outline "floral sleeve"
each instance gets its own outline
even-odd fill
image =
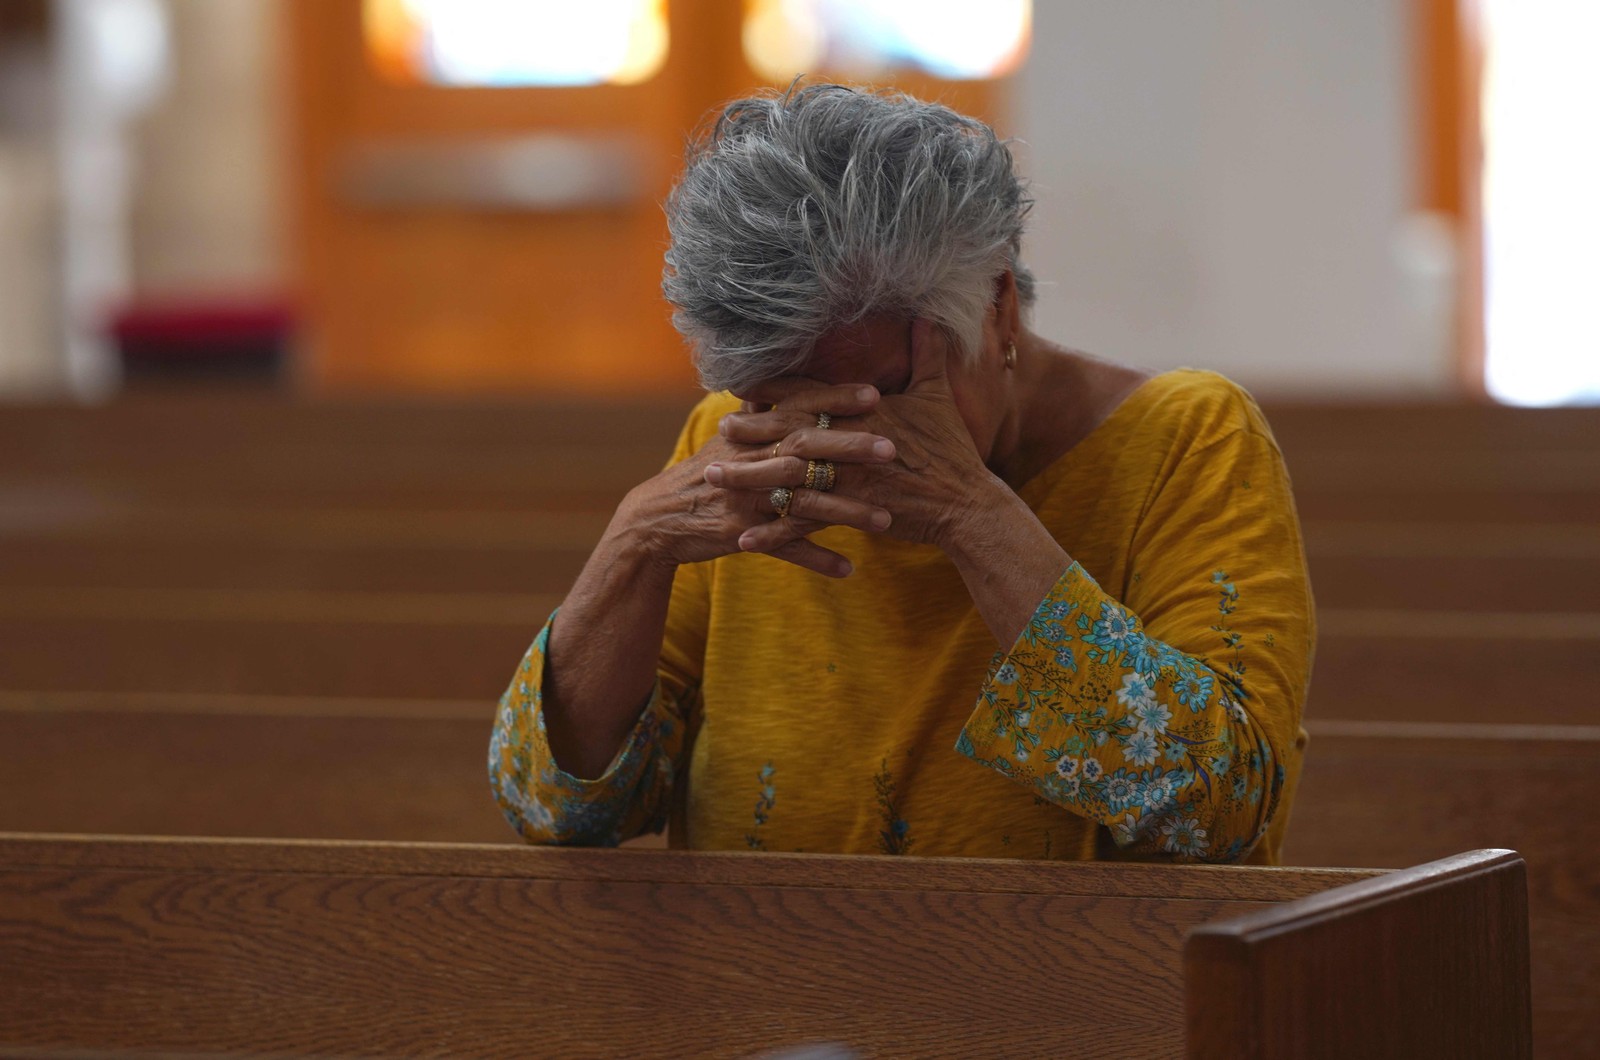
[[[499,705],[490,742],[488,765],[492,791],[506,818],[525,840],[541,844],[611,846],[645,832],[660,832],[666,823],[674,777],[685,749],[687,722],[686,704],[693,699],[691,688],[675,689],[659,678],[641,717],[612,763],[600,778],[588,780],[572,776],[559,767],[549,749],[541,703],[546,649],[554,614],[529,649]]]
[[[1154,505],[1151,534],[1136,543],[1130,598],[1145,608],[1146,620],[1109,594],[1075,562],[1058,580],[1009,652],[998,655],[957,744],[957,751],[1032,788],[1037,795],[1107,827],[1120,849],[1185,861],[1236,862],[1251,852],[1277,810],[1298,725],[1314,630],[1297,525],[1276,448],[1244,440],[1235,454],[1215,453]],[[1244,484],[1231,510],[1214,502],[1231,482]],[[1247,578],[1220,566],[1230,554],[1251,564]]]
[[[636,725],[603,775],[591,780],[575,777],[560,768],[549,748],[542,705],[548,639],[557,615],[553,613],[526,653],[497,710],[489,746],[488,773],[495,800],[517,833],[533,844],[612,846],[647,832],[660,833],[667,825],[675,779],[684,771],[691,744],[690,715],[699,709],[698,691],[703,664],[709,607],[708,564],[681,566],[675,576],[654,687]],[[729,402],[708,399],[691,412],[667,465],[686,458],[717,431],[717,421]]]

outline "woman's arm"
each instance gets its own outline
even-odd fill
[[[993,474],[982,493],[975,493],[975,502],[951,521],[938,543],[957,567],[980,615],[1002,649],[1014,643],[1033,617],[1038,606],[1072,564],[1071,557],[1014,491]]]
[[[1130,547],[1130,577],[1124,600],[1110,594],[1074,564],[1045,595],[1014,642],[992,667],[957,746],[958,751],[1032,788],[1039,796],[1108,827],[1116,844],[1130,853],[1228,863],[1249,855],[1277,812],[1291,768],[1314,642],[1314,620],[1298,527],[1281,458],[1269,436],[1245,427],[1185,457],[1157,491]]]
[[[490,756],[491,782],[503,810],[526,839],[542,842],[611,843],[658,824],[684,742],[696,665],[681,659],[663,669],[664,641],[671,627],[690,640],[704,593],[684,584],[698,582],[697,564],[738,550],[738,538],[747,527],[773,519],[765,496],[732,495],[705,482],[705,466],[769,461],[771,446],[749,447],[716,435],[688,453],[689,438],[709,433],[703,426],[685,432],[675,464],[629,492],[563,604],[532,645],[498,709]],[[816,387],[795,398],[796,405],[845,417],[870,409],[879,398],[875,390]],[[811,509],[818,526],[833,522],[869,530],[879,510],[867,503],[843,496],[827,498]],[[815,443],[834,461],[879,460],[873,435],[841,429]],[[844,557],[800,539],[777,557],[835,577],[849,573]]]
[[[857,493],[894,513],[890,536],[938,545],[953,560],[1002,652],[957,749],[1033,788],[1039,795],[1105,825],[1125,849],[1189,860],[1236,861],[1250,851],[1276,810],[1298,728],[1310,658],[1312,621],[1303,554],[1282,461],[1264,428],[1245,430],[1186,459],[1153,501],[1131,558],[1142,578],[1128,601],[1117,601],[1076,564],[1024,502],[980,462],[953,404],[935,334],[920,320],[913,329],[913,378],[904,395],[890,396],[865,424],[896,442],[898,458],[850,483]],[[786,543],[795,528],[779,523],[747,530],[740,545],[760,552]],[[1242,591],[1256,604],[1251,631],[1227,623],[1228,594]],[[731,417],[730,435],[754,442],[772,428],[760,414]],[[751,490],[763,485],[750,465],[731,484]],[[1266,653],[1248,668],[1239,654],[1247,648]]]
[[[768,460],[768,449],[741,446],[717,436],[689,458],[674,464],[628,494],[571,590],[550,633],[544,703],[551,750],[562,767],[575,776],[594,777],[604,770],[639,717],[653,686],[675,571],[683,564],[701,562],[739,551],[738,538],[749,527],[773,519],[766,497],[719,490],[705,482],[707,466]],[[793,395],[793,412],[812,423],[820,411],[843,417],[859,415],[877,404],[877,392],[857,387],[821,387]],[[879,511],[874,505],[842,495],[819,495],[807,510],[814,525],[845,525],[871,531]],[[871,447],[880,439],[870,434],[843,430],[828,432],[812,443],[812,449],[835,461],[882,461]],[[845,577],[851,568],[843,557],[799,536],[772,555],[828,576]]]
[[[622,505],[550,625],[545,658],[546,671],[542,702],[549,748],[557,765],[573,777],[589,779],[601,777],[648,704],[654,686],[676,567],[657,558],[647,541],[647,521],[639,510],[646,502],[631,495]]]

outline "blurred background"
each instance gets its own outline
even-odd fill
[[[629,489],[661,468],[697,389],[659,291],[666,196],[691,129],[718,103],[804,73],[896,85],[986,118],[1012,137],[1037,200],[1024,252],[1041,281],[1036,327],[1046,338],[1155,369],[1189,365],[1227,372],[1261,397],[1294,479],[1321,629],[1306,721],[1312,738],[1284,852],[1291,865],[1405,866],[1479,847],[1517,848],[1529,863],[1535,1029],[1541,1056],[1600,1056],[1600,565],[1600,137],[1600,4],[1584,0],[159,0],[0,0],[0,831],[515,843],[490,796],[483,765],[493,705]]]
[[[1150,367],[1213,366],[1269,397],[1485,397],[1523,405],[1600,401],[1600,339],[1587,306],[1599,284],[1600,156],[1592,129],[1600,79],[1586,53],[1600,34],[1600,10],[1578,0],[1365,0],[1361,2],[1097,3],[1080,0],[585,0],[4,0],[0,5],[0,396],[101,398],[140,381],[232,378],[318,394],[370,392],[625,395],[693,386],[658,292],[665,196],[689,131],[719,101],[805,73],[901,86],[982,116],[1013,137],[1038,199],[1026,253],[1044,283],[1036,320],[1045,336]]]

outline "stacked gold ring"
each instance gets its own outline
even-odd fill
[[[793,491],[786,487],[778,487],[773,489],[769,495],[769,499],[778,517],[783,518],[787,516],[793,500]]]
[[[810,489],[820,492],[829,492],[834,489],[836,482],[836,469],[833,462],[824,460],[808,460],[804,484],[804,488]]]

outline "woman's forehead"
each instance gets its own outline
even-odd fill
[[[908,385],[911,373],[910,345],[912,324],[908,317],[887,315],[871,315],[857,322],[831,330],[818,339],[800,374],[829,383],[871,383],[884,393],[899,393]]]

